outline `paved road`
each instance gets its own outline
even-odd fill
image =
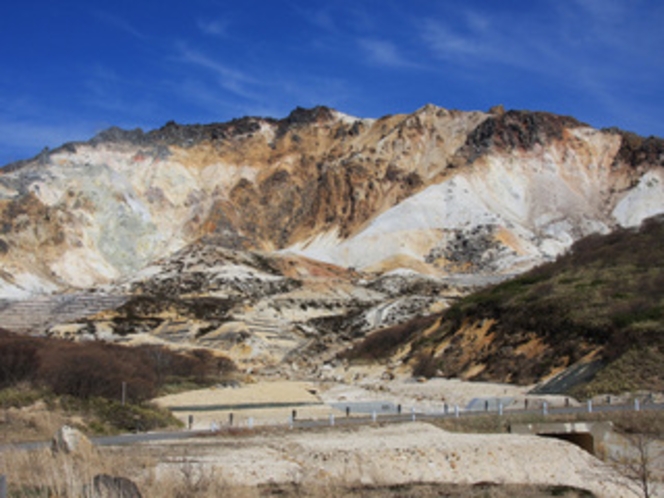
[[[256,428],[284,428],[311,429],[327,427],[344,427],[366,425],[376,422],[385,423],[401,423],[417,420],[433,420],[457,417],[457,412],[448,409],[448,413],[425,413],[411,412],[407,413],[370,416],[343,416],[331,417],[327,420],[297,419],[286,424],[268,426],[262,425]],[[181,440],[212,435],[210,431],[186,431],[154,432],[90,438],[93,443],[100,446],[115,446],[158,441]],[[503,415],[522,415],[526,414],[541,415],[577,414],[589,413],[589,409],[594,413],[628,412],[635,410],[635,404],[611,404],[593,405],[589,408],[587,404],[581,406],[557,407],[543,407],[536,409],[509,409],[504,411]],[[0,452],[14,449],[31,450],[50,446],[50,441],[19,443],[11,445],[0,445]],[[487,415],[501,416],[498,411],[458,411],[458,417],[472,417]],[[649,403],[638,406],[641,411],[664,410],[664,403]]]
[[[97,437],[90,438],[95,445],[102,446],[115,446],[157,441],[178,440],[210,435],[209,431],[167,431],[162,432],[130,433],[121,435]],[[12,449],[16,449],[31,450],[49,447],[51,443],[50,441],[37,441],[33,442],[0,445],[0,452]]]

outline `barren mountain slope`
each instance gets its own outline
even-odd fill
[[[164,259],[154,262],[129,279],[106,288],[105,299],[122,297],[106,310],[92,309],[88,312],[59,319],[53,314],[41,327],[47,334],[75,338],[161,342],[204,346],[224,351],[245,367],[277,366],[285,360],[316,369],[316,364],[335,353],[344,343],[373,329],[404,321],[420,313],[427,313],[444,308],[449,298],[458,294],[447,285],[435,279],[414,274],[389,274],[369,279],[357,272],[295,255],[269,255],[228,249],[198,241]],[[80,302],[103,296],[94,293],[76,298]],[[0,318],[14,309],[15,305],[0,313]]]
[[[645,216],[664,210],[661,140],[646,141],[614,131],[598,131],[568,118],[533,112],[461,112],[426,106],[411,115],[388,116],[377,120],[355,119],[327,108],[299,109],[283,120],[245,118],[224,124],[183,126],[172,123],[152,132],[108,130],[88,142],[71,144],[5,169],[0,176],[2,296],[13,298],[69,288],[85,288],[120,279],[200,238],[234,249],[289,250],[339,265],[381,271],[401,266],[438,275],[460,272],[508,273],[518,271],[559,253],[574,240],[593,231],[605,231],[618,224],[636,224]]]
[[[48,331],[52,334],[105,337],[131,336],[204,345],[227,350],[237,361],[275,365],[285,360],[305,362],[335,348],[330,346],[374,330],[444,309],[456,296],[550,260],[585,235],[638,224],[644,218],[664,211],[664,141],[612,130],[598,131],[571,118],[544,113],[493,109],[489,113],[452,111],[428,105],[410,115],[387,116],[376,120],[353,118],[328,108],[296,109],[286,119],[245,118],[221,124],[187,126],[170,123],[155,131],[109,129],[88,142],[70,144],[5,168],[0,175],[0,321],[9,329]]]

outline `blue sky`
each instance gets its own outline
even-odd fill
[[[413,111],[427,103],[463,110],[484,110],[499,103],[510,109],[544,110],[572,115],[597,127],[616,126],[646,135],[664,136],[664,4],[661,0],[298,0],[81,1],[42,1],[4,2],[0,10],[0,164],[33,156],[46,146],[55,147],[67,141],[88,139],[109,126],[152,129],[172,120],[182,123],[209,123],[249,115],[282,117],[297,106],[327,105],[364,118]]]

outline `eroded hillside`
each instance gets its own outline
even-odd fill
[[[639,229],[623,229],[604,236],[594,235],[575,243],[569,254],[516,278],[465,297],[444,312],[376,332],[348,352],[346,356],[384,361],[400,359],[409,362],[417,375],[435,375],[528,385],[550,380],[539,389],[543,392],[573,392],[590,396],[599,392],[615,392],[661,390],[664,386],[661,364],[664,359],[664,269],[664,219],[660,217],[647,220]]]
[[[435,314],[469,291],[506,279],[555,258],[584,236],[638,225],[646,217],[664,212],[664,141],[613,130],[596,130],[569,117],[526,111],[461,112],[428,105],[411,114],[361,120],[328,108],[297,109],[284,119],[246,118],[209,125],[180,125],[172,122],[154,131],[109,129],[87,142],[72,143],[5,168],[0,175],[0,319],[9,329],[40,331],[62,336],[143,339],[201,344],[227,351],[240,362],[267,364],[318,362],[343,342],[375,330]],[[489,333],[489,322],[477,334]]]

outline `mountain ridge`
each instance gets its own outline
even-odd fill
[[[293,357],[306,362],[306,352],[327,351],[336,340],[359,337],[372,330],[438,311],[471,290],[516,275],[564,253],[575,241],[594,233],[608,233],[622,226],[638,226],[643,219],[664,212],[664,141],[618,131],[595,129],[575,119],[543,112],[492,110],[464,112],[427,105],[412,113],[371,119],[354,118],[329,108],[297,109],[281,120],[251,117],[207,125],[179,125],[173,122],[150,132],[110,128],[87,142],[72,143],[0,172],[0,298],[7,300],[6,314],[18,309],[13,301],[51,295],[99,292],[118,305],[102,312],[90,304],[90,315],[57,317],[58,302],[43,305],[43,330],[53,334],[111,338],[149,337],[167,341],[205,343],[232,350],[248,362],[277,363]],[[262,259],[278,270],[269,279],[258,262]],[[272,287],[272,277],[294,285]],[[231,290],[253,289],[242,298]]]
[[[100,279],[115,278],[199,237],[210,237],[234,248],[266,250],[290,248],[344,266],[380,265],[380,261],[361,261],[317,248],[321,236],[339,246],[366,230],[381,215],[454,176],[477,183],[481,173],[473,175],[473,169],[490,170],[509,162],[532,166],[525,174],[545,166],[566,164],[566,155],[576,154],[562,174],[577,174],[590,161],[602,161],[604,181],[612,184],[607,189],[619,192],[632,187],[639,169],[655,169],[664,165],[664,142],[660,139],[645,139],[614,130],[597,131],[572,118],[542,112],[493,110],[489,113],[450,111],[429,104],[410,115],[386,116],[377,120],[355,119],[323,106],[308,110],[299,108],[282,120],[250,117],[206,125],[179,125],[172,122],[149,132],[109,128],[87,142],[69,143],[21,166],[5,168],[0,176],[5,198],[11,205],[5,214],[11,218],[34,211],[35,215],[49,220],[53,206],[64,217],[72,215],[63,191],[44,193],[39,189],[53,187],[53,175],[70,183],[66,196],[74,197],[81,193],[77,208],[86,203],[90,211],[125,209],[108,215],[126,215],[133,230],[153,230],[144,245],[153,245],[136,266],[127,256],[112,258],[113,245],[97,239],[90,249],[104,260]],[[180,219],[179,227],[170,227],[167,235],[155,220],[165,209]],[[561,195],[608,198],[612,192],[578,192],[580,183],[565,188]],[[78,167],[77,174],[95,177],[96,185],[77,185],[77,176],[65,177]],[[118,202],[114,207],[98,189],[101,184],[109,183]],[[74,279],[50,265],[52,271],[70,285]],[[45,245],[57,245],[61,236],[54,233]],[[515,220],[499,219],[500,231]],[[450,181],[451,197],[462,196]],[[495,205],[477,208],[486,213],[497,209]],[[423,248],[406,248],[405,253],[421,253]],[[53,229],[60,234],[67,231],[59,225]],[[603,215],[602,225],[614,224]],[[11,250],[11,244],[4,240],[2,247]],[[611,163],[601,156],[614,155]],[[68,245],[87,245],[79,240]],[[137,256],[147,251],[135,250]]]

